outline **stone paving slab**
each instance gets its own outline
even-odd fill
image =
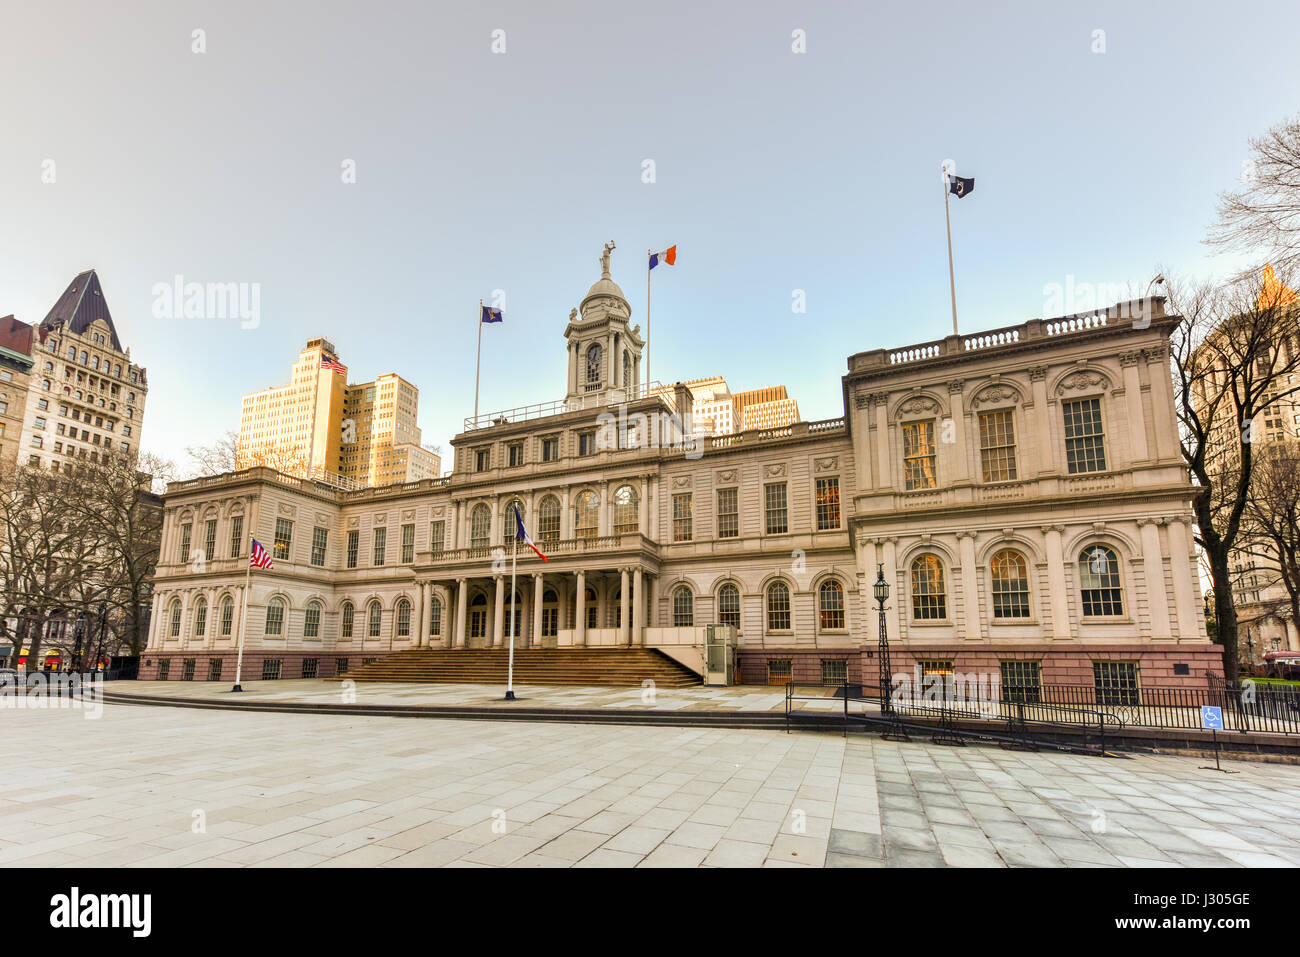
[[[5,730],[15,739],[43,742],[0,777],[0,866],[353,867],[758,867],[762,866],[899,867],[1206,867],[1300,866],[1300,767],[1236,761],[1231,776],[1204,769],[1198,758],[1146,755],[1122,759],[885,741],[875,737],[738,729],[404,719],[388,717],[146,708],[108,702],[99,721],[74,711],[8,711]]]

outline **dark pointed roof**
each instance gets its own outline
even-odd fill
[[[98,319],[103,320],[109,328],[111,344],[118,353],[123,351],[96,272],[92,269],[81,273],[73,280],[42,322],[40,326],[49,327],[61,320],[66,324],[66,328],[77,334],[83,334],[90,324]]]

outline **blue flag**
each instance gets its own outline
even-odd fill
[[[481,321],[484,323],[498,323],[503,321],[503,314],[501,309],[495,308],[488,306],[481,306]]]

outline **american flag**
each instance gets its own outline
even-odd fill
[[[250,568],[274,569],[274,565],[270,555],[262,545],[255,539],[253,539],[253,546],[250,558]]]
[[[347,373],[347,369],[337,359],[331,358],[323,359],[321,366],[322,370],[330,370],[346,377]]]

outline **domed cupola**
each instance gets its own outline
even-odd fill
[[[568,379],[566,393],[569,400],[585,406],[593,397],[603,404],[609,401],[625,401],[639,394],[640,361],[644,343],[638,326],[629,326],[631,309],[622,289],[611,279],[610,258],[616,244],[607,242],[601,257],[601,277],[590,288],[577,309],[572,310],[565,332],[568,354]]]

